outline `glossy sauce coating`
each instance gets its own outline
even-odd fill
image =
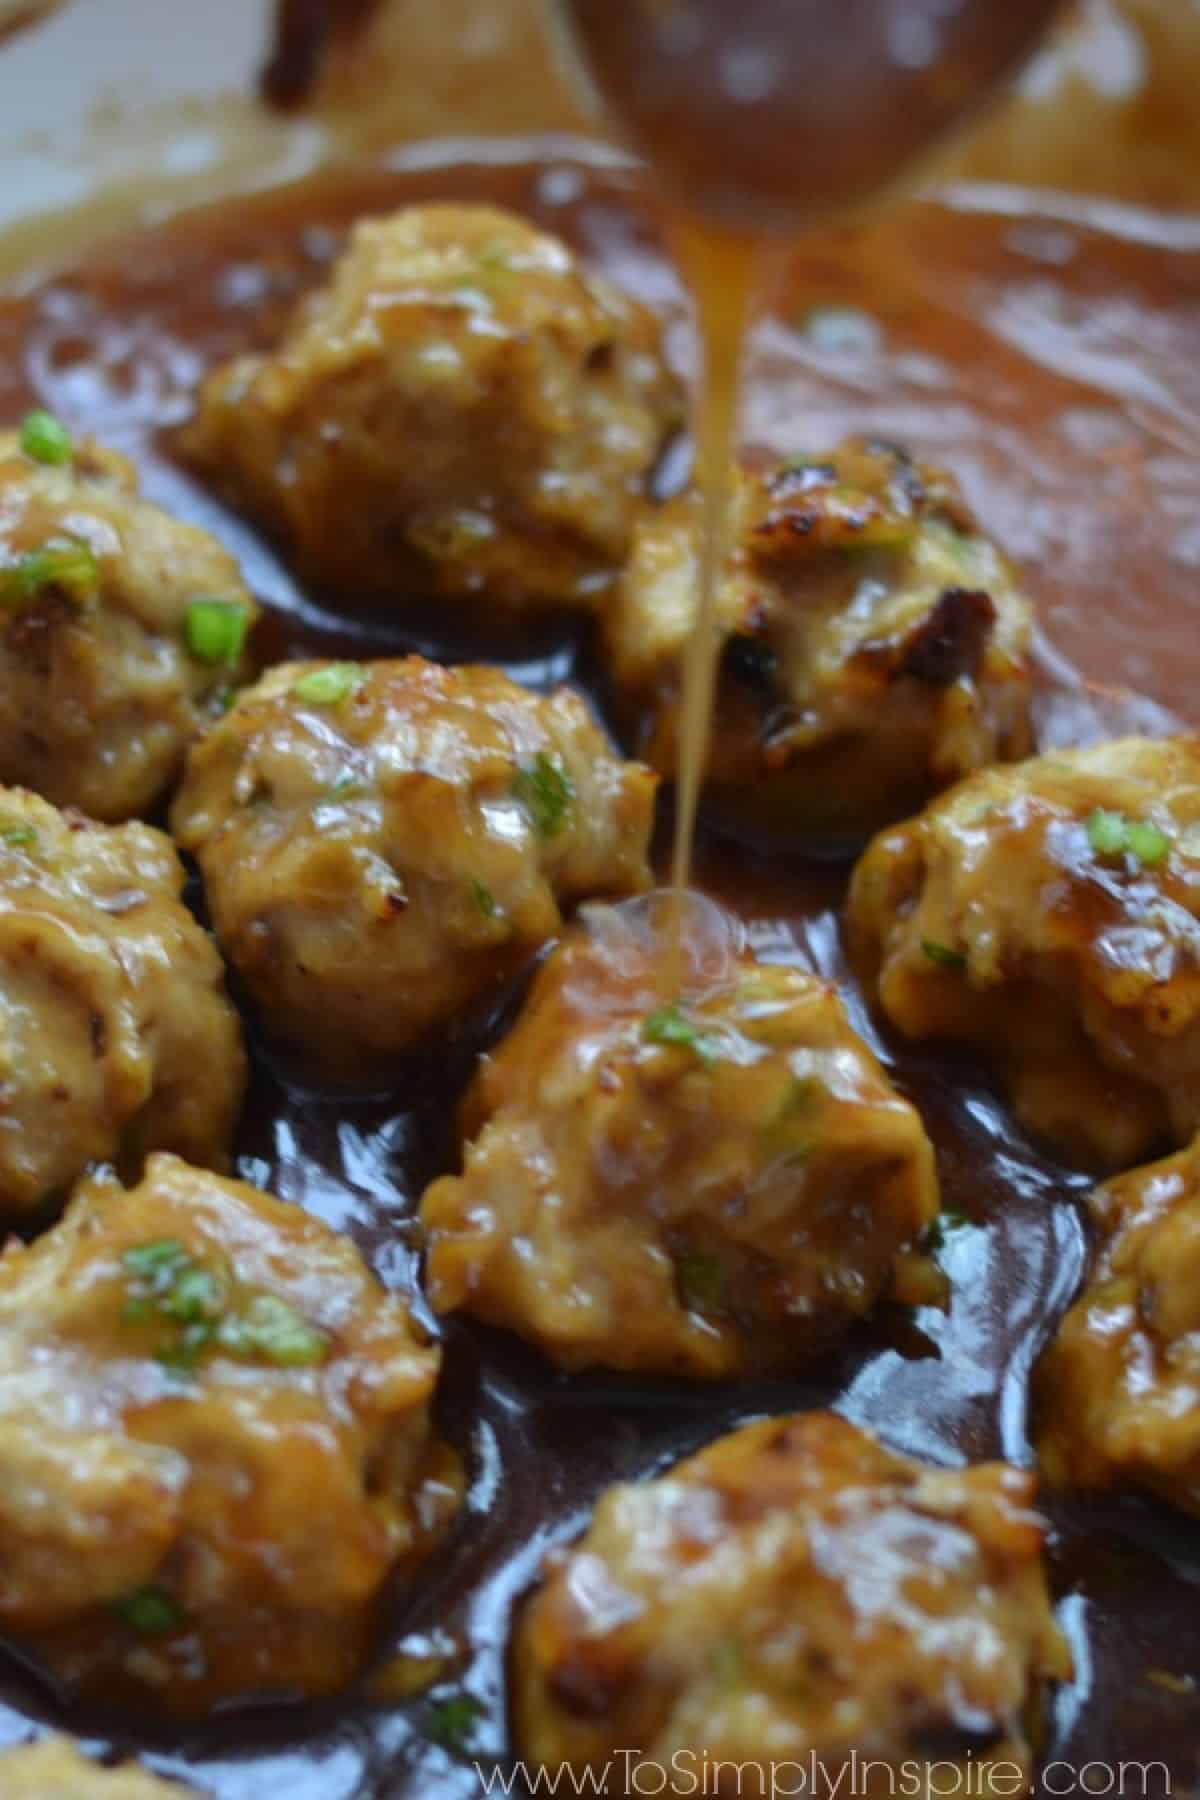
[[[805,1380],[706,1389],[699,1400],[670,1385],[556,1376],[500,1334],[452,1320],[446,1328],[447,1382],[441,1424],[470,1464],[467,1520],[415,1589],[383,1611],[379,1654],[444,1631],[457,1641],[430,1696],[248,1714],[184,1734],[112,1708],[64,1707],[14,1660],[0,1726],[15,1740],[33,1716],[97,1733],[228,1800],[280,1787],[298,1800],[472,1800],[479,1785],[468,1764],[436,1743],[445,1700],[467,1694],[479,1702],[467,1741],[487,1764],[506,1754],[503,1654],[512,1597],[529,1583],[543,1547],[576,1534],[601,1490],[657,1469],[755,1413],[834,1403],[898,1448],[941,1460],[1029,1457],[1026,1380],[1035,1352],[1072,1295],[1082,1266],[1081,1176],[1030,1147],[985,1077],[964,1063],[876,1040],[903,1090],[918,1101],[938,1147],[943,1196],[956,1215],[939,1255],[954,1283],[950,1311],[886,1316]],[[1200,408],[1195,300],[1200,283],[1187,230],[1140,214],[1091,223],[1005,199],[999,207],[923,204],[876,228],[846,227],[814,240],[780,277],[752,347],[744,428],[752,443],[782,455],[795,446],[798,419],[817,446],[859,429],[900,438],[957,473],[984,528],[1025,564],[1045,630],[1096,679],[1124,679],[1161,705],[1188,710],[1200,667],[1188,613],[1195,580],[1189,537],[1199,483],[1187,450]],[[272,341],[296,292],[320,278],[352,218],[432,197],[513,205],[568,236],[602,268],[669,315],[673,345],[686,353],[678,288],[666,268],[653,219],[625,176],[536,158],[516,165],[365,172],[165,229],[2,309],[0,394],[15,419],[35,390],[67,419],[137,453],[150,495],[222,530],[271,613],[259,644],[267,657],[394,654],[429,641],[429,614],[408,633],[315,611],[270,550],[183,475],[165,452],[195,379],[222,358]],[[1051,1567],[1078,1673],[1053,1704],[1047,1755],[1164,1757],[1181,1781],[1192,1776],[1196,1709],[1185,1679],[1200,1666],[1192,1528],[1136,1498],[1098,1506],[1052,1503]],[[454,1166],[451,1116],[473,1066],[467,1045],[402,1071],[394,1096],[353,1103],[286,1088],[261,1054],[238,1152],[249,1175],[356,1236],[388,1283],[408,1292],[416,1274],[411,1217],[425,1183]],[[856,1024],[870,1031],[835,929],[845,869],[733,857],[701,838],[697,879],[745,917],[757,951],[843,980]],[[1037,722],[1053,738],[1092,737],[1161,720],[1152,704],[1096,695],[1042,669]],[[574,671],[590,683],[593,665],[570,626],[458,645],[457,654],[506,654],[513,673],[545,686]]]

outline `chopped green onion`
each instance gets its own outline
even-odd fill
[[[1128,849],[1144,867],[1152,868],[1164,861],[1172,848],[1172,841],[1166,833],[1150,821],[1135,821],[1129,825],[1127,835]]]
[[[221,1290],[213,1273],[198,1264],[190,1264],[179,1271],[170,1290],[160,1301],[160,1310],[167,1316],[186,1324],[200,1323],[219,1313],[221,1306]]]
[[[151,1637],[163,1636],[177,1630],[185,1620],[182,1609],[170,1593],[157,1585],[145,1585],[111,1602],[111,1609],[120,1620],[140,1635]]]
[[[226,1284],[193,1256],[179,1239],[168,1238],[130,1247],[121,1258],[129,1283],[121,1318],[124,1324],[140,1324],[154,1317],[178,1328],[155,1355],[160,1364],[176,1372],[189,1373],[215,1334],[223,1310]]]
[[[336,662],[310,672],[297,680],[291,688],[292,695],[303,702],[318,705],[338,705],[353,693],[367,680],[367,672],[360,664],[349,662]]]
[[[948,969],[961,970],[967,966],[966,953],[932,939],[922,939],[921,948],[926,957],[937,966]]]
[[[429,1736],[444,1749],[462,1755],[469,1746],[476,1725],[485,1710],[480,1701],[467,1694],[459,1694],[442,1701],[431,1710],[429,1721]]]
[[[181,1264],[190,1260],[186,1248],[179,1239],[167,1238],[133,1246],[124,1252],[122,1262],[127,1272],[141,1279],[158,1281],[165,1272],[174,1272]]]
[[[17,823],[9,825],[0,825],[0,841],[13,848],[29,848],[35,845],[37,840],[37,831],[32,825]]]
[[[1098,856],[1117,856],[1127,852],[1145,867],[1152,868],[1164,861],[1172,848],[1172,840],[1169,835],[1149,820],[1130,821],[1122,813],[1096,808],[1088,818],[1086,828],[1090,846]]]
[[[82,605],[94,595],[100,574],[95,556],[86,544],[72,540],[52,540],[0,572],[0,605],[22,605],[36,599],[45,589],[61,590],[75,604]]]
[[[325,1334],[309,1324],[289,1302],[272,1293],[260,1292],[253,1297],[243,1314],[225,1318],[217,1334],[221,1348],[236,1356],[259,1358],[283,1368],[316,1366],[325,1361],[329,1353],[329,1341]]]
[[[48,466],[59,466],[71,461],[72,445],[70,435],[58,419],[44,409],[34,409],[28,413],[22,423],[19,436],[20,448],[31,459]]]
[[[538,752],[531,764],[519,767],[512,784],[512,793],[528,813],[537,835],[546,839],[556,837],[562,829],[574,794],[574,788],[566,773],[548,753]]]
[[[489,919],[495,917],[498,909],[495,897],[489,888],[480,881],[473,879],[471,883],[472,896],[477,907],[484,917]]]
[[[689,1310],[709,1313],[720,1308],[725,1287],[725,1274],[719,1259],[711,1254],[698,1251],[687,1251],[677,1256],[675,1264],[680,1296]]]
[[[682,1012],[676,1003],[670,1003],[648,1016],[644,1023],[642,1034],[644,1041],[658,1045],[689,1048],[703,1064],[710,1067],[717,1059],[714,1046]]]
[[[1128,844],[1128,823],[1121,813],[1097,808],[1087,820],[1087,835],[1092,849],[1098,856],[1114,856],[1124,852]]]
[[[197,660],[212,665],[237,663],[243,651],[249,622],[248,608],[239,602],[213,598],[197,598],[189,604],[185,618],[184,633],[188,649]]]

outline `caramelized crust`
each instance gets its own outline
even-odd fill
[[[546,697],[527,691],[490,666],[443,668],[415,657],[363,666],[287,664],[272,669],[195,748],[171,819],[178,839],[200,862],[218,941],[258,1004],[269,1032],[307,1055],[320,1071],[346,1077],[366,1073],[487,997],[562,925],[562,910],[583,897],[636,893],[650,881],[647,859],[656,781],[649,769],[615,759],[580,697],[565,687]],[[337,697],[319,697],[328,678]]]
[[[864,1432],[830,1413],[761,1421],[724,1437],[656,1479],[609,1489],[578,1544],[553,1554],[515,1629],[510,1667],[520,1753],[535,1765],[598,1772],[613,1758],[610,1796],[646,1791],[648,1775],[624,1785],[621,1749],[633,1746],[652,1764],[731,1770],[721,1795],[739,1764],[749,1793],[758,1775],[817,1756],[832,1778],[853,1752],[876,1761],[867,1794],[925,1791],[896,1785],[904,1761],[958,1763],[988,1793],[987,1765],[1004,1763],[1030,1773],[1043,1685],[1070,1673],[1067,1649],[1052,1619],[1041,1557],[1043,1528],[1031,1509],[1033,1477],[1003,1464],[939,1471],[890,1453]]]
[[[757,1368],[794,1368],[840,1337],[887,1289],[899,1258],[937,1212],[933,1154],[917,1113],[894,1090],[828,984],[797,968],[759,965],[739,948],[730,920],[696,897],[687,925],[691,963],[676,1002],[663,1006],[663,969],[669,955],[656,900],[593,912],[541,968],[516,1026],[484,1063],[466,1102],[464,1173],[434,1182],[422,1199],[430,1298],[440,1312],[459,1308],[519,1332],[561,1364],[717,1379]]]
[[[1026,755],[1032,747],[1029,714],[1030,609],[1010,563],[977,529],[948,477],[890,446],[850,440],[829,455],[737,475],[733,552],[717,595],[722,654],[706,773],[705,810],[724,830],[769,845],[850,842],[920,805],[933,793],[983,765]],[[601,627],[618,695],[642,729],[642,753],[665,775],[674,773],[683,653],[692,630],[698,575],[698,499],[691,494],[662,508],[643,511],[626,575]]]
[[[326,287],[306,301],[273,354],[242,356],[208,376],[185,449],[243,506],[278,534],[305,576],[347,597],[394,600],[408,593],[478,596],[503,607],[588,606],[627,555],[635,507],[666,437],[683,419],[681,389],[663,362],[658,323],[644,307],[585,270],[561,241],[496,208],[430,205],[358,224]]]
[[[1010,769],[985,771],[960,784],[917,818],[877,837],[856,868],[846,917],[850,943],[888,1018],[905,1036],[966,1042],[995,1057],[1004,1073],[1020,1120],[1073,1158],[1104,1169],[1127,1166],[1165,1142],[1185,1143],[1200,1124],[1200,745],[1190,737],[1157,742],[1131,738],[1085,750],[1048,754]]]
[[[20,453],[15,434],[0,434],[0,781],[29,787],[59,805],[74,805],[101,820],[118,821],[150,812],[176,784],[189,745],[243,671],[242,659],[205,661],[188,646],[188,609],[196,599],[222,601],[241,610],[243,637],[258,613],[232,557],[205,531],[177,520],[138,496],[136,474],[125,458],[85,440],[65,466],[45,466]]]
[[[69,1685],[194,1714],[240,1694],[329,1692],[351,1679],[367,1650],[372,1604],[390,1570],[419,1563],[458,1502],[456,1461],[431,1435],[428,1410],[440,1359],[415,1330],[405,1304],[381,1290],[352,1245],[297,1207],[159,1154],[131,1192],[101,1178],[80,1185],[62,1221],[28,1248],[12,1243],[0,1264],[0,1626]]]
[[[168,838],[146,825],[101,826],[16,789],[0,789],[0,1212],[25,1212],[63,1193],[91,1161],[112,1161],[135,1172],[147,1149],[171,1149],[197,1162],[223,1168],[244,1092],[246,1068],[239,1021],[225,993],[222,964],[210,940],[181,901],[185,873]]]
[[[1177,1507],[1200,1515],[1200,1144],[1196,1143],[1167,1160],[1131,1172],[1095,1190],[1090,1201],[1091,1221],[1098,1238],[1094,1268],[1082,1294],[1068,1314],[1038,1370],[1039,1452],[1044,1471],[1055,1485],[1097,1489],[1132,1484],[1152,1488]]]

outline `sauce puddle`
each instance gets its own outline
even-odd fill
[[[1027,1464],[1026,1376],[1079,1278],[1085,1245],[1076,1206],[1088,1183],[1023,1139],[983,1073],[965,1060],[882,1040],[843,961],[837,924],[846,866],[754,858],[721,845],[700,826],[688,878],[739,915],[759,956],[809,965],[840,984],[854,1019],[923,1113],[937,1148],[946,1207],[965,1217],[939,1252],[954,1287],[950,1312],[881,1313],[838,1354],[791,1380],[713,1388],[561,1376],[514,1341],[462,1320],[445,1324],[446,1371],[438,1422],[467,1458],[472,1484],[464,1523],[410,1593],[396,1592],[380,1621],[379,1662],[412,1635],[445,1629],[464,1646],[452,1685],[482,1707],[467,1757],[434,1744],[430,1701],[372,1698],[369,1684],[323,1705],[236,1712],[189,1727],[72,1706],[12,1655],[0,1662],[0,1743],[48,1722],[182,1776],[219,1800],[478,1800],[473,1761],[508,1769],[504,1655],[511,1609],[548,1545],[572,1535],[608,1484],[646,1474],[762,1411],[833,1405],[898,1447],[950,1465],[999,1454]],[[1169,447],[1188,408],[1200,420],[1200,260],[1168,223],[1142,213],[1096,225],[981,197],[977,206],[916,203],[886,222],[814,233],[781,269],[750,339],[741,410],[747,446],[786,456],[860,430],[885,432],[960,473],[981,523],[1024,560],[1055,655],[1043,657],[1041,714],[1055,741],[1085,741],[1132,722],[1170,723],[1154,703],[1188,712],[1200,670],[1187,535],[1200,511],[1200,468]],[[171,458],[171,438],[201,372],[236,349],[273,340],[288,307],[325,274],[354,218],[437,197],[509,205],[569,239],[602,270],[664,311],[676,336],[684,313],[654,210],[631,177],[536,151],[519,161],[362,169],[146,231],[33,291],[0,303],[0,405],[17,418],[33,398],[133,455],[154,498],[224,537],[269,610],[263,655],[385,655],[436,642],[443,657],[494,659],[535,687],[572,679],[602,704],[586,641],[574,625],[546,625],[533,641],[465,631],[453,646],[413,610],[343,616],[297,586],[272,548],[203,492]],[[1054,1501],[1051,1565],[1061,1618],[1076,1651],[1076,1680],[1057,1694],[1045,1754],[1052,1758],[1158,1761],[1179,1787],[1195,1784],[1200,1705],[1185,1679],[1200,1674],[1200,1547],[1196,1525],[1132,1495],[1092,1506]],[[256,1047],[254,1085],[237,1149],[241,1172],[352,1234],[388,1286],[416,1294],[415,1206],[427,1181],[455,1164],[454,1109],[477,1050],[503,1027],[499,1017],[434,1058],[399,1069],[390,1095],[351,1102],[294,1088]],[[1070,659],[1100,678],[1119,671],[1147,700],[1082,685]],[[669,872],[670,828],[664,820],[659,873]]]

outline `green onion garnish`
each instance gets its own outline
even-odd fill
[[[199,598],[190,602],[185,616],[184,633],[188,649],[197,660],[210,665],[233,664],[239,660],[245,643],[249,620],[248,610],[243,603],[214,598]]]
[[[1115,857],[1127,852],[1145,867],[1152,868],[1164,861],[1172,848],[1172,840],[1169,835],[1149,820],[1129,820],[1121,813],[1098,808],[1091,813],[1086,824],[1089,843],[1096,856]]]
[[[932,939],[922,939],[921,946],[924,955],[937,966],[948,969],[961,970],[966,967],[967,960],[966,953]]]
[[[27,414],[20,427],[19,440],[21,450],[34,461],[51,466],[60,466],[70,461],[72,454],[72,442],[68,432],[58,419],[44,409],[34,409]]]
[[[51,540],[0,572],[0,604],[9,606],[27,604],[48,589],[60,591],[76,604],[82,605],[94,595],[100,574],[95,556],[86,544],[72,540]]]
[[[574,793],[573,785],[561,766],[547,753],[539,752],[530,763],[519,768],[512,783],[512,793],[528,813],[537,835],[547,840],[554,837],[562,830]]]
[[[178,1629],[185,1619],[182,1608],[166,1590],[156,1585],[145,1585],[111,1602],[111,1609],[118,1618],[132,1630],[143,1636],[153,1637],[164,1636]]]
[[[1092,813],[1087,822],[1087,835],[1092,849],[1099,856],[1119,855],[1126,849],[1128,840],[1128,823],[1121,813],[1097,808]]]
[[[1127,837],[1128,849],[1143,866],[1149,868],[1157,866],[1168,856],[1171,848],[1171,838],[1150,821],[1135,821],[1129,825]]]
[[[275,1294],[260,1292],[253,1297],[242,1314],[227,1316],[216,1333],[220,1347],[234,1356],[265,1360],[278,1367],[289,1368],[316,1366],[324,1362],[329,1354],[329,1341],[324,1333],[310,1325],[290,1303]]]
[[[711,1066],[716,1060],[716,1052],[713,1045],[682,1012],[677,1003],[669,1003],[648,1016],[643,1025],[642,1035],[645,1042],[663,1046],[688,1048],[706,1066]]]
[[[360,664],[349,662],[338,662],[310,672],[297,680],[291,688],[292,695],[303,702],[318,705],[338,705],[353,693],[367,680],[367,672]]]

